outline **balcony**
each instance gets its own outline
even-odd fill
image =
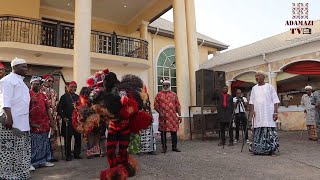
[[[13,16],[0,16],[0,42],[17,42],[24,43],[47,46],[63,48],[69,49],[73,49],[74,33],[74,26],[70,24],[56,22],[52,21],[35,19]],[[114,33],[110,33],[91,30],[91,52],[106,54],[129,57],[143,59],[148,60],[148,42],[144,40],[130,37],[121,36]]]

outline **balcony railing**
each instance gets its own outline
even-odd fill
[[[0,41],[6,41],[17,42],[40,45],[64,48],[73,49],[74,43],[74,26],[69,24],[45,20],[32,19],[20,17],[12,16],[0,16]],[[130,37],[121,36],[114,33],[101,32],[92,30],[91,33],[91,52],[116,55],[121,56],[131,57],[143,59],[148,59],[148,43],[147,41]]]

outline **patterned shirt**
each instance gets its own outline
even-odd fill
[[[55,122],[58,120],[58,115],[56,114],[58,114],[57,110],[58,102],[58,95],[56,91],[52,88],[50,88],[43,86],[40,91],[45,95],[48,101],[49,108],[51,113],[53,117],[54,122]],[[54,125],[58,125],[55,123],[54,123]]]
[[[315,110],[315,106],[311,104],[311,100],[313,97],[313,95],[309,96],[306,94],[304,94],[301,99],[301,105],[306,111],[306,124],[309,125],[315,125],[315,114],[316,114]]]
[[[159,114],[159,131],[178,131],[179,127],[179,119],[177,116],[177,110],[180,110],[181,108],[177,95],[174,92],[170,91],[161,91],[156,95],[155,102],[155,106],[154,104],[155,109]]]
[[[30,93],[30,99],[31,97],[30,106],[30,119],[31,125],[41,126],[39,128],[33,127],[31,127],[31,131],[35,133],[40,133],[47,132],[50,130],[49,119],[46,107],[48,102],[48,101],[45,95],[41,92],[35,93],[35,92],[31,90]]]

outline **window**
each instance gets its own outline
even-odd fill
[[[176,93],[177,93],[176,73],[175,54],[175,48],[173,47],[169,48],[168,48],[162,51],[157,61],[157,82],[158,92],[162,90],[162,85],[161,80],[166,79],[168,79],[171,83],[171,90]]]

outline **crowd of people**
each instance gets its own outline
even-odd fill
[[[40,167],[51,167],[59,160],[55,156],[58,149],[58,136],[61,144],[61,135],[64,140],[64,153],[61,157],[68,161],[75,159],[82,159],[81,152],[81,138],[85,137],[87,144],[87,149],[84,154],[89,158],[96,156],[107,156],[110,168],[101,172],[101,179],[107,179],[120,170],[126,172],[125,176],[132,176],[131,168],[124,170],[119,164],[127,166],[136,164],[128,157],[128,152],[138,154],[143,153],[156,154],[156,144],[153,131],[151,105],[147,91],[141,79],[133,75],[125,75],[120,82],[115,73],[105,70],[96,74],[87,81],[88,87],[81,88],[80,94],[76,95],[77,83],[73,81],[66,83],[66,93],[59,98],[57,92],[52,88],[56,78],[51,74],[30,77],[30,90],[24,81],[28,70],[27,62],[23,59],[16,58],[11,62],[12,72],[6,75],[4,65],[0,63],[0,115],[0,139],[1,143],[0,160],[0,179],[29,179],[30,171],[34,171]],[[164,123],[160,123],[161,139],[163,147],[163,152],[167,152],[166,137],[166,132],[171,132],[172,140],[172,151],[181,152],[177,147],[177,133],[181,119],[180,105],[177,95],[170,90],[170,82],[165,80],[163,84],[163,91],[159,92],[155,100],[155,108]],[[71,143],[72,136],[75,139],[72,152]],[[119,146],[119,157],[115,156],[117,147]],[[135,145],[137,150],[130,151]],[[134,137],[139,141],[133,141]]]
[[[276,92],[272,85],[265,83],[265,76],[263,73],[257,72],[255,76],[257,83],[252,89],[249,102],[251,109],[252,115],[250,116],[246,113],[246,110],[248,105],[248,101],[242,94],[241,90],[237,89],[235,98],[228,94],[228,86],[223,86],[221,94],[215,93],[214,98],[217,102],[218,117],[220,124],[220,131],[221,141],[218,145],[223,147],[226,143],[225,131],[228,127],[229,135],[229,142],[228,146],[232,146],[239,141],[239,134],[240,126],[242,127],[245,141],[249,144],[249,149],[253,154],[260,155],[274,155],[279,146],[279,141],[276,129],[276,121],[278,118],[278,103],[280,102]],[[252,117],[252,125],[253,133],[252,142],[249,141],[248,136],[248,117]],[[235,140],[233,133],[234,130],[233,124],[234,124],[236,132]]]
[[[101,172],[101,179],[111,179],[115,174],[126,177],[135,175],[136,163],[127,153],[139,154],[143,153],[156,154],[156,139],[153,131],[151,105],[146,87],[140,78],[134,75],[125,75],[120,82],[115,74],[107,69],[99,72],[87,79],[87,87],[82,87],[79,96],[77,92],[77,83],[73,81],[66,83],[66,93],[59,98],[57,92],[52,88],[56,78],[51,74],[30,77],[30,90],[24,81],[28,71],[27,63],[24,59],[16,58],[11,62],[12,72],[5,76],[5,66],[0,63],[0,139],[1,143],[0,160],[0,179],[29,179],[30,171],[34,171],[40,167],[52,167],[57,160],[55,156],[58,149],[58,137],[61,145],[61,135],[64,140],[64,153],[61,157],[67,161],[74,159],[82,159],[81,147],[82,137],[87,141],[87,149],[84,154],[90,159],[96,156],[107,156],[109,167]],[[274,155],[279,146],[279,139],[277,134],[275,122],[278,118],[278,107],[279,99],[273,86],[265,82],[265,75],[258,72],[255,76],[257,83],[252,89],[249,101],[243,95],[239,88],[236,92],[235,98],[228,94],[228,87],[224,86],[220,94],[215,93],[214,97],[216,101],[220,128],[221,141],[218,145],[223,147],[226,143],[226,128],[229,132],[229,146],[239,142],[239,132],[242,126],[244,133],[244,141],[250,144],[249,149],[253,154]],[[162,83],[163,89],[155,96],[154,109],[159,113],[159,130],[161,134],[162,153],[167,153],[167,133],[170,132],[172,141],[172,151],[181,152],[177,145],[178,143],[177,132],[182,121],[181,114],[181,106],[177,95],[170,90],[170,81],[164,79]],[[306,121],[310,140],[317,140],[320,129],[319,115],[320,111],[320,91],[312,92],[312,86],[306,86],[306,93],[301,100],[301,105],[305,109]],[[252,142],[249,141],[248,132],[248,115],[246,111],[250,103],[252,114]],[[74,146],[72,152],[71,141],[74,136]],[[236,131],[234,140],[233,127]]]

